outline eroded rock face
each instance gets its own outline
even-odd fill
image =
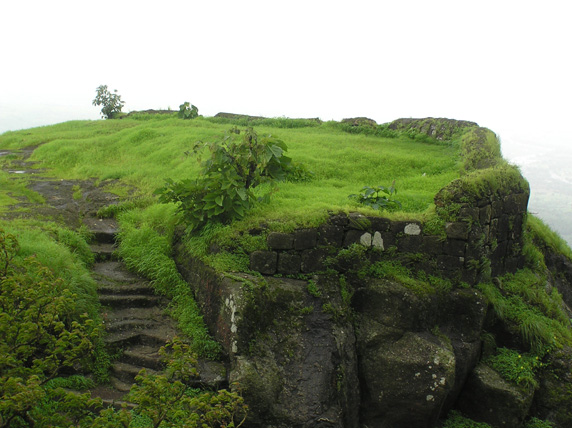
[[[455,356],[451,349],[430,335],[410,332],[406,332],[401,338],[392,343],[383,342],[365,352],[360,359],[360,374],[362,378],[363,397],[362,402],[362,422],[369,427],[430,427],[437,419],[455,380]]]
[[[478,360],[480,353],[480,341],[479,336],[486,314],[486,306],[480,293],[473,290],[458,290],[446,296],[419,296],[396,282],[373,279],[355,292],[354,305],[358,316],[357,343],[360,381],[362,390],[361,405],[362,423],[369,427],[432,427],[443,411],[455,401],[468,375]]]
[[[232,371],[230,380],[241,385],[251,410],[250,426],[297,427],[313,426],[336,427],[357,427],[359,403],[359,394],[355,348],[355,335],[351,323],[337,322],[332,315],[321,310],[320,300],[307,293],[306,282],[285,279],[271,281],[267,290],[263,292],[266,308],[257,308],[254,300],[246,304],[239,326],[237,351],[231,358]],[[249,315],[260,321],[264,320],[264,324],[249,319]]]
[[[466,386],[458,401],[457,406],[462,412],[477,421],[485,422],[494,427],[520,427],[528,414],[534,394],[534,389],[519,387],[506,381],[495,371],[485,364],[479,364],[468,378]]]

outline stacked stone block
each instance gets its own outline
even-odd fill
[[[332,215],[327,223],[316,228],[299,229],[292,233],[270,232],[267,237],[268,250],[253,252],[250,256],[251,269],[266,275],[288,275],[305,274],[324,270],[326,258],[353,244],[358,244],[381,253],[392,247],[397,250],[397,255],[416,254],[419,261],[418,267],[446,277],[473,284],[481,280],[515,271],[523,265],[522,250],[523,224],[527,209],[528,193],[517,193],[502,197],[484,199],[475,204],[465,204],[461,206],[457,221],[445,223],[444,236],[428,235],[424,233],[424,225],[417,221],[394,221],[380,217],[367,217],[357,213]]]

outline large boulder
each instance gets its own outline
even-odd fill
[[[566,428],[572,426],[572,348],[568,347],[564,347],[551,354],[548,359],[547,369],[541,379],[538,391],[535,394],[533,408],[533,414],[543,419],[549,420],[555,428]]]
[[[455,356],[451,349],[431,335],[407,332],[394,343],[384,343],[365,353],[360,360],[360,371],[363,383],[362,412],[362,422],[370,428],[431,427],[439,417],[443,405],[455,382]]]
[[[457,290],[443,295],[415,293],[395,281],[379,280],[370,280],[357,289],[354,298],[354,306],[358,318],[357,341],[360,380],[362,390],[361,413],[362,423],[369,427],[431,427],[455,401],[468,375],[476,364],[480,355],[480,334],[486,314],[486,305],[483,296],[473,289]]]
[[[516,428],[521,427],[530,410],[534,393],[534,387],[526,388],[518,386],[505,380],[495,371],[484,363],[480,363],[469,376],[467,383],[457,403],[457,408],[473,420],[485,422],[495,428],[507,427]]]

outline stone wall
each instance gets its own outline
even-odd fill
[[[266,249],[250,253],[250,268],[265,275],[263,279],[243,273],[219,274],[192,257],[182,243],[175,248],[177,264],[201,306],[205,321],[228,355],[230,382],[239,382],[250,409],[249,426],[284,428],[296,426],[423,428],[433,427],[458,401],[480,357],[482,328],[487,318],[487,300],[475,287],[454,288],[450,293],[417,294],[397,281],[363,277],[351,274],[360,260],[337,257],[345,249],[357,244],[365,251],[347,252],[374,261],[388,258],[406,263],[412,270],[419,269],[472,285],[523,267],[523,230],[529,194],[528,186],[516,169],[508,167],[500,162],[493,167],[467,170],[435,196],[436,215],[426,221],[399,221],[356,213],[333,214],[320,227],[299,229],[291,233],[267,232]],[[455,133],[455,121],[409,121],[403,125],[437,138]],[[306,280],[292,279],[305,273]],[[462,122],[459,126],[468,127],[474,124]],[[488,137],[486,131],[474,135]]]
[[[367,217],[357,213],[332,215],[327,223],[317,228],[301,229],[291,233],[270,232],[267,238],[268,250],[250,253],[250,268],[265,275],[287,275],[306,274],[325,270],[327,258],[343,248],[358,244],[378,252],[394,249],[399,254],[417,254],[415,267],[472,285],[481,280],[515,271],[523,265],[522,246],[523,224],[527,209],[529,193],[523,192],[499,196],[492,195],[473,204],[467,203],[460,205],[457,222],[444,222],[444,233],[440,235],[425,234],[425,224],[418,221],[394,221],[381,217]]]

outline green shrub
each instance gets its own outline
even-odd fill
[[[528,421],[525,423],[524,428],[553,428],[553,426],[550,422],[533,417]]]
[[[543,365],[541,356],[531,353],[519,353],[518,351],[506,348],[499,348],[495,354],[485,359],[484,362],[501,375],[504,379],[514,383],[528,388],[537,386],[536,373]]]
[[[256,132],[251,128],[245,130],[241,141],[236,143],[232,135],[241,133],[235,128],[221,141],[208,143],[198,142],[194,145],[192,152],[197,155],[202,169],[198,179],[183,180],[178,182],[168,179],[166,186],[156,191],[163,203],[176,203],[180,212],[191,230],[201,229],[210,220],[225,223],[237,218],[242,218],[251,206],[257,201],[268,200],[270,193],[258,198],[253,189],[262,184],[275,180],[285,180],[292,160],[284,155],[288,148],[282,141],[269,136],[259,138]],[[200,155],[204,149],[211,154],[207,160],[201,161]]]
[[[5,426],[74,426],[85,417],[86,409],[96,403],[88,397],[76,395],[59,387],[54,379],[63,371],[75,367],[87,367],[94,343],[99,334],[93,327],[93,322],[85,317],[77,318],[76,313],[76,296],[66,287],[66,283],[33,257],[22,259],[15,257],[18,246],[17,239],[0,228],[0,422]]]
[[[348,198],[357,200],[361,204],[368,206],[374,209],[379,210],[384,208],[401,207],[401,203],[393,198],[396,193],[397,195],[397,190],[395,186],[395,179],[390,186],[386,187],[381,185],[375,187],[365,186],[362,189],[360,194],[350,194]]]
[[[179,108],[178,117],[182,119],[193,119],[197,117],[198,117],[198,109],[195,105],[191,105],[189,102],[185,102],[179,106]]]

